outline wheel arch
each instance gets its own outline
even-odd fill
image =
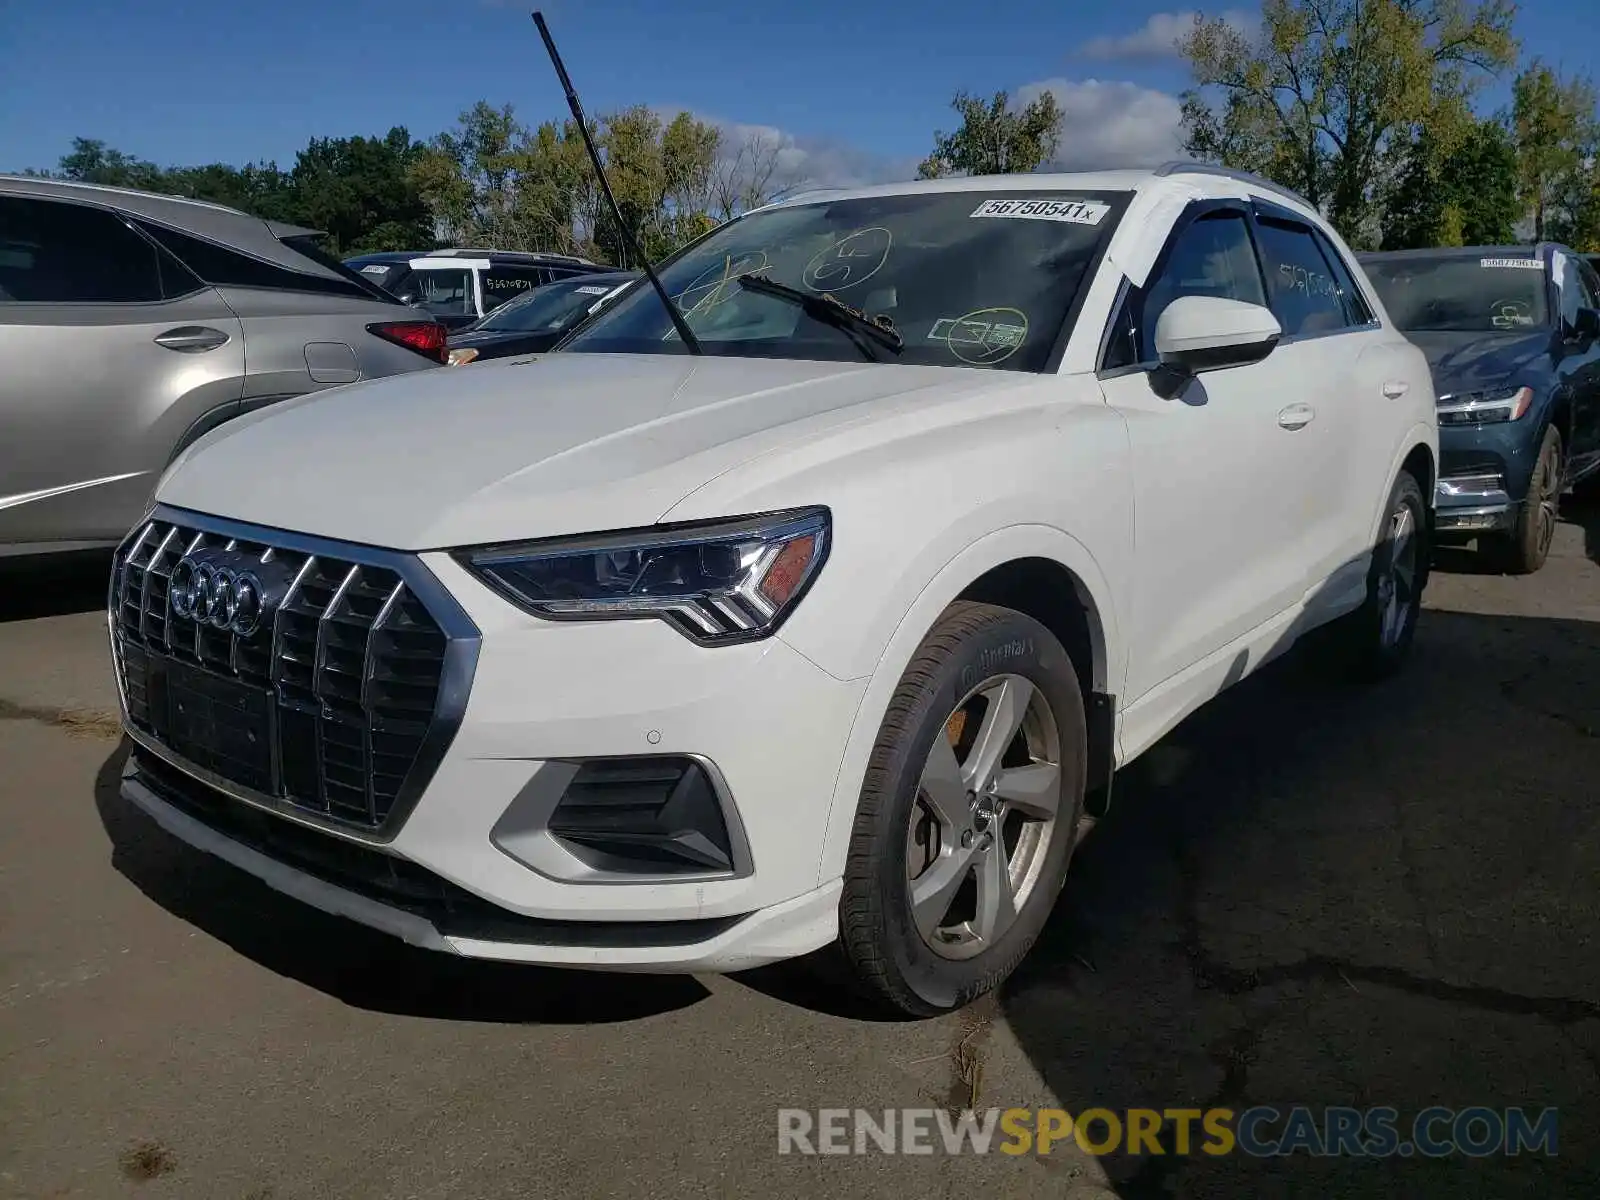
[[[842,874],[867,764],[895,689],[922,641],[949,605],[959,600],[976,600],[1016,609],[1038,620],[1061,640],[1080,676],[1093,743],[1098,708],[1104,748],[1091,747],[1090,786],[1095,787],[1097,757],[1112,758],[1114,706],[1111,696],[1120,680],[1124,664],[1111,584],[1086,546],[1056,527],[1018,525],[992,533],[954,556],[922,589],[899,622],[872,671],[848,739],[830,803],[818,880],[824,881]]]
[[[1437,434],[1426,426],[1417,425],[1408,432],[1393,460],[1381,495],[1375,499],[1369,527],[1369,546],[1377,543],[1387,516],[1389,496],[1400,473],[1406,471],[1414,475],[1422,492],[1424,508],[1430,530],[1435,519],[1436,497],[1435,491],[1438,475]]]

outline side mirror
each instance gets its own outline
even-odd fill
[[[1600,338],[1600,309],[1583,307],[1577,310],[1574,322],[1574,336],[1581,340],[1590,341]]]
[[[1160,315],[1155,328],[1155,347],[1162,366],[1168,372],[1190,377],[1198,373],[1259,362],[1270,354],[1282,336],[1281,326],[1271,311],[1260,305],[1213,296],[1183,296],[1171,302]]]

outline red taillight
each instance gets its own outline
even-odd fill
[[[407,321],[369,324],[366,329],[374,335],[412,350],[443,365],[447,358],[447,332],[443,325],[434,321]]]

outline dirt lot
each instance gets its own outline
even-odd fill
[[[1477,575],[1463,556],[1435,577],[1411,670],[1377,691],[1328,687],[1295,655],[1241,686],[1174,733],[1121,781],[1114,811],[1083,848],[1046,940],[999,1000],[939,1023],[873,1022],[793,968],[702,980],[595,976],[479,965],[427,955],[301,908],[170,839],[116,795],[123,752],[103,715],[112,705],[99,603],[103,562],[0,575],[0,1197],[199,1197],[203,1200],[647,1195],[902,1196],[1600,1196],[1600,512],[1569,515],[1548,568],[1530,580]],[[780,1157],[775,1150],[778,1107],[946,1106],[1235,1107],[1275,1105],[1560,1107],[1558,1155],[1474,1160],[1087,1156],[1069,1147],[1047,1157]]]

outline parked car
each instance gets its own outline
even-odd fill
[[[314,231],[271,223],[222,206],[140,192],[25,177],[0,176],[0,557],[115,545],[143,512],[157,477],[184,447],[228,420],[325,387],[443,365],[445,330],[347,269],[317,247]]]
[[[1557,521],[1557,503],[1565,486],[1592,487],[1600,470],[1600,279],[1579,255],[1557,244],[1417,250],[1363,255],[1363,264],[1396,324],[1428,355],[1439,400],[1441,465],[1437,499],[1439,540],[1477,543],[1508,573],[1531,573],[1545,563]]]
[[[457,248],[425,252],[383,252],[347,258],[344,264],[407,303],[421,307],[451,329],[464,328],[507,301],[547,283],[570,276],[603,269],[587,259],[574,256],[466,249]]]
[[[618,271],[575,276],[540,286],[502,305],[478,321],[449,337],[449,364],[464,365],[475,361],[548,351],[581,322],[600,309],[642,274],[636,271]]]
[[[116,559],[110,623],[132,754],[123,793],[173,833],[309,903],[428,947],[474,957],[616,969],[729,972],[838,943],[860,986],[892,1008],[921,1015],[957,1008],[1001,982],[1028,950],[1055,903],[1086,813],[1104,812],[1112,776],[1203,703],[1320,626],[1339,664],[1374,677],[1399,668],[1412,641],[1425,583],[1437,437],[1428,363],[1385,316],[1349,251],[1307,201],[1259,180],[1187,163],[1153,172],[968,177],[848,189],[765,207],[717,228],[659,268],[690,338],[682,338],[653,286],[634,286],[551,354],[523,365],[379,382],[221,430],[185,453]]]

